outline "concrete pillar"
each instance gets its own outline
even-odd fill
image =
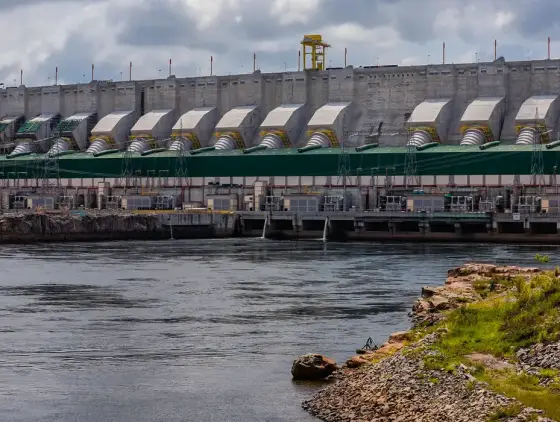
[[[557,222],[557,233],[560,234],[560,222]]]
[[[397,230],[396,223],[392,222],[389,222],[388,224],[389,232],[393,235],[395,234]]]
[[[523,225],[525,234],[531,234],[531,226],[529,218],[526,217],[524,220]]]
[[[457,235],[461,235],[462,233],[462,228],[461,223],[454,223],[455,233]]]
[[[361,233],[365,232],[365,225],[363,221],[359,221],[355,219],[354,220],[354,228],[355,232],[357,232]]]

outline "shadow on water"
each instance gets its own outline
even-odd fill
[[[9,309],[14,312],[41,312],[41,307],[52,306],[58,306],[69,309],[120,308],[146,308],[155,306],[156,301],[152,299],[134,299],[126,298],[114,289],[99,286],[91,285],[49,284],[35,284],[37,285],[11,286],[0,287],[0,294],[8,296],[33,297],[35,300],[25,306],[15,309],[13,308]]]

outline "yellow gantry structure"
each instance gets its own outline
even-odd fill
[[[303,70],[324,70],[326,61],[326,49],[332,46],[323,41],[322,36],[317,34],[312,35],[305,35],[301,43],[303,51]],[[311,56],[311,66],[308,68],[307,56]]]

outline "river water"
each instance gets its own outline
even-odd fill
[[[299,406],[321,385],[291,382],[290,369],[293,358],[307,352],[325,353],[342,362],[370,337],[381,344],[391,332],[408,328],[407,314],[422,285],[443,283],[447,269],[470,260],[516,264],[533,264],[534,253],[559,255],[556,247],[473,245],[291,243],[253,239],[235,240],[129,242],[4,246],[0,247],[0,420],[12,422],[117,422],[234,421],[245,422],[314,421]]]

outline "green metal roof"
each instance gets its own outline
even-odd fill
[[[190,177],[290,176],[320,176],[337,175],[339,170],[340,149],[328,149],[320,149],[299,153],[294,149],[264,150],[244,155],[241,150],[229,151],[210,151],[195,155],[188,155],[184,158]],[[498,145],[483,151],[476,146],[464,146],[450,145],[431,148],[415,152],[416,175],[464,175],[531,174],[532,146]],[[348,150],[347,166],[351,175],[391,174],[404,175],[407,156],[407,147],[379,147],[356,153],[354,148]],[[120,177],[123,167],[123,152],[117,152],[97,157],[84,153],[77,153],[59,157],[60,176],[64,178]],[[134,173],[140,176],[163,175],[173,176],[179,160],[175,152],[165,151],[144,156],[136,153],[131,156],[130,167]],[[8,159],[0,156],[0,177],[16,177],[15,173],[27,173],[29,177],[41,177],[43,166],[43,155],[32,155]],[[543,148],[544,174],[554,174],[554,166],[560,165],[560,147],[548,150]]]

